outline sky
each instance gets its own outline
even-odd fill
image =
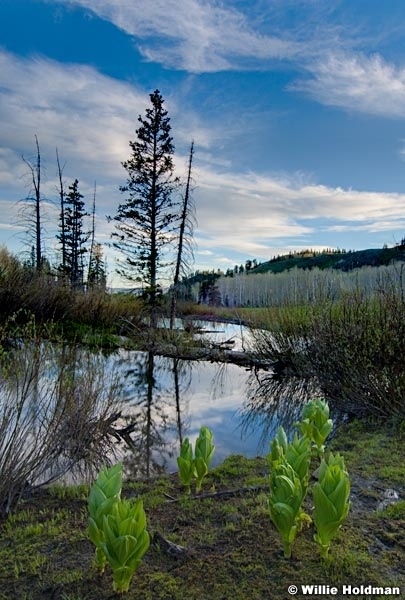
[[[0,0],[0,243],[19,256],[29,247],[21,201],[30,194],[30,177],[25,160],[36,160],[35,135],[41,152],[45,250],[51,261],[58,261],[55,233],[58,220],[56,147],[62,164],[64,180],[68,186],[76,179],[89,208],[96,184],[96,239],[105,246],[110,285],[118,285],[115,269],[117,256],[108,245],[113,226],[107,219],[125,198],[118,188],[126,183],[126,173],[121,163],[130,157],[129,140],[135,140],[139,117],[150,104],[149,94],[159,88],[169,114],[175,148],[176,175],[185,178],[190,144],[194,139],[193,192],[197,220],[193,269],[227,269],[255,258],[259,263],[279,254],[309,248],[361,249],[395,245],[405,236],[405,2],[399,0],[108,0]]]

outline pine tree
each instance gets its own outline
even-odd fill
[[[95,242],[92,254],[90,260],[88,276],[88,286],[91,288],[98,288],[105,291],[106,285],[106,270],[105,263],[103,259],[103,253],[101,244]]]
[[[65,266],[61,265],[60,269],[65,275],[72,286],[78,288],[83,287],[83,276],[84,272],[83,255],[87,252],[86,243],[90,234],[83,231],[83,218],[88,215],[85,210],[85,204],[83,200],[83,196],[78,189],[78,180],[76,179],[70,187],[69,185],[69,191],[66,195],[64,202],[64,233],[59,235],[58,238],[61,242],[64,235],[65,253]]]
[[[128,198],[120,205],[114,218],[116,230],[112,235],[114,241],[112,245],[124,255],[125,261],[118,271],[126,279],[142,283],[148,300],[151,327],[155,328],[157,324],[157,305],[160,292],[159,274],[168,264],[164,254],[171,242],[171,234],[178,216],[173,198],[173,193],[177,185],[177,181],[174,176],[174,165],[173,161],[174,147],[170,133],[171,127],[167,111],[163,107],[164,101],[159,91],[155,90],[150,96],[151,107],[146,109],[146,117],[139,116],[140,127],[136,132],[138,140],[129,142],[132,153],[131,158],[122,164],[128,176],[126,185],[119,188]]]

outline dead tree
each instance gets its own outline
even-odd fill
[[[190,190],[191,186],[191,174],[194,149],[194,142],[192,141],[190,149],[187,180],[183,201],[180,223],[179,234],[179,238],[175,271],[172,290],[170,316],[170,329],[173,329],[174,325],[180,276],[182,267],[185,263],[184,256],[184,248],[188,242],[190,247],[190,240],[192,240],[193,227],[192,212],[193,207],[192,207]]]

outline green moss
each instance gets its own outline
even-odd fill
[[[405,500],[400,500],[386,507],[383,512],[383,515],[388,517],[392,519],[405,519]],[[405,526],[405,521],[404,524]]]

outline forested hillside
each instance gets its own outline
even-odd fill
[[[336,298],[345,293],[359,288],[366,293],[372,293],[377,289],[394,283],[396,287],[403,276],[403,266],[405,262],[405,245],[401,244],[393,248],[374,249],[347,252],[341,251],[326,251],[322,253],[307,251],[275,258],[252,268],[254,263],[247,261],[248,268],[236,268],[223,273],[219,271],[215,272],[197,273],[184,282],[184,292],[193,300],[203,304],[235,307],[240,306],[279,306],[285,304],[297,304],[303,302],[318,302],[328,298]]]

